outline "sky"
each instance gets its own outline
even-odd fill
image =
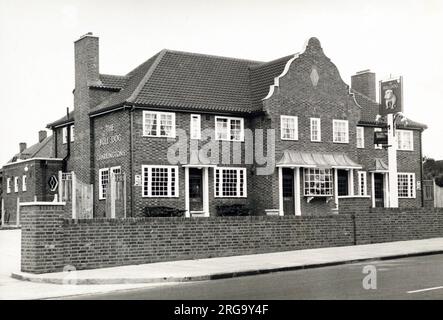
[[[307,40],[313,36],[319,38],[325,53],[337,66],[344,81],[349,84],[351,75],[358,71],[369,69],[377,74],[377,80],[402,75],[404,80],[404,112],[409,118],[429,125],[423,136],[423,154],[436,159],[443,159],[443,36],[443,0],[384,0],[380,1],[312,0],[285,0],[261,1],[243,0],[229,1],[197,0],[182,1],[100,0],[43,0],[35,1],[13,0],[0,0],[0,164],[6,163],[19,149],[19,142],[26,142],[30,146],[38,141],[38,131],[44,129],[47,124],[66,114],[66,107],[73,108],[74,68],[74,41],[87,32],[91,32],[100,37],[100,73],[125,74],[163,48],[265,61],[302,51]]]

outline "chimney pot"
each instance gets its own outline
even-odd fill
[[[357,73],[351,77],[351,88],[356,91],[366,96],[375,101],[376,99],[376,75],[368,69],[357,72]]]
[[[27,144],[25,142],[21,142],[20,144],[19,142],[19,148],[21,154],[27,147]]]
[[[39,131],[39,142],[41,142],[45,139],[47,138],[47,132],[46,130],[43,130]]]

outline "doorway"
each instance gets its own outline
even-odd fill
[[[203,170],[196,168],[189,168],[189,209],[191,213],[203,213]]]
[[[374,193],[375,203],[375,207],[384,207],[384,201],[385,203],[384,194],[384,175],[380,173],[374,173]]]
[[[282,176],[282,180],[283,202],[283,211],[285,215],[294,215],[294,171],[293,169],[283,168]]]

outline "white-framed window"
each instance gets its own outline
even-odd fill
[[[398,173],[398,197],[401,198],[414,198],[416,197],[415,186],[415,173]]]
[[[331,169],[313,168],[304,168],[304,196],[333,196],[333,184],[334,186],[333,178],[333,174]]]
[[[396,130],[397,140],[398,146],[398,150],[413,151],[413,131],[409,130]]]
[[[11,192],[11,178],[7,178],[6,190],[8,194],[9,193]]]
[[[222,167],[224,168],[216,168],[214,172],[214,185],[215,197],[246,197],[247,193],[246,168]]]
[[[108,187],[110,179],[110,172],[114,172],[112,173],[117,174],[121,173],[121,167],[119,166],[114,166],[116,167],[105,168],[99,169],[99,200],[103,200],[107,198]]]
[[[215,116],[215,132],[216,140],[239,141],[244,141],[244,119],[235,117],[227,117]]]
[[[191,114],[190,127],[190,138],[193,139],[201,139],[201,116],[198,114]]]
[[[18,184],[19,178],[20,177],[14,177],[14,192],[18,192],[19,188]]]
[[[333,122],[333,142],[336,143],[349,143],[349,135],[348,124],[348,120],[338,120],[334,119]]]
[[[281,136],[281,140],[298,140],[298,118],[297,116],[293,116],[281,115],[280,117],[281,121],[280,128]]]
[[[143,111],[143,136],[156,137],[165,137],[174,138],[176,134],[175,133],[175,113],[164,112],[148,111]]]
[[[321,140],[321,119],[319,118],[311,118],[310,121],[310,127],[311,137],[311,141],[316,142],[320,142]]]
[[[67,133],[68,135],[67,128],[68,128],[67,126],[62,128],[62,143],[65,144],[67,143]],[[70,141],[73,142],[74,142],[74,125],[70,125]]]
[[[361,196],[367,196],[367,175],[366,171],[357,171],[358,181],[358,195]]]
[[[382,145],[380,144],[374,144],[374,148],[377,149],[382,149]],[[382,130],[382,128],[374,128],[374,132],[381,132]]]
[[[178,197],[179,193],[178,188],[178,166],[160,165],[142,165],[142,180],[143,190],[142,197]]]
[[[364,148],[365,141],[364,138],[364,127],[358,126],[356,128],[356,140],[357,148]]]
[[[27,177],[28,176],[24,175],[22,177],[22,190],[23,192],[27,191]]]

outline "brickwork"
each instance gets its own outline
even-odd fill
[[[143,218],[78,220],[64,219],[61,206],[22,206],[22,271],[36,273],[62,271],[65,266],[73,266],[77,269],[85,269],[176,260],[205,258],[326,247],[439,237],[443,236],[443,211],[421,212],[402,212],[391,210],[382,212],[302,216],[287,216],[213,217],[196,219],[182,218]]]

